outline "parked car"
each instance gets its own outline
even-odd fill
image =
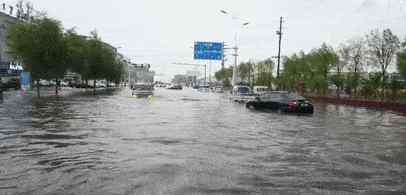
[[[200,85],[198,89],[199,92],[204,92],[205,93],[210,92],[210,86],[208,85]]]
[[[77,88],[93,88],[93,86],[91,85],[89,85],[85,83],[76,83],[71,86],[73,86]]]
[[[214,87],[213,91],[216,93],[224,93],[224,91],[223,87]]]
[[[51,84],[49,81],[41,79],[39,82],[39,85],[42,86],[50,86]]]
[[[310,101],[303,97],[296,94],[283,91],[274,91],[257,97],[253,100],[247,102],[246,105],[247,108],[262,109],[266,109],[275,110],[288,113],[304,113],[313,114],[314,110],[314,106]]]
[[[241,85],[237,85],[233,87],[232,92],[231,90],[232,95],[239,96],[250,95],[251,93],[252,95],[251,90],[249,86]]]
[[[13,89],[17,90],[21,88],[21,87],[19,79],[15,78],[12,78],[5,82],[2,82],[0,85],[3,91],[4,90]]]
[[[61,87],[69,87],[69,82],[63,81],[61,81],[60,84]]]
[[[50,86],[54,86],[58,84],[57,83],[55,80],[50,80],[49,82]]]
[[[106,88],[107,87],[105,82],[99,81],[97,81],[96,84],[96,88]]]
[[[254,94],[261,95],[268,93],[270,91],[268,87],[266,86],[254,86],[253,91]]]
[[[257,95],[253,93],[252,92],[250,87],[245,85],[237,85],[235,86],[234,86],[231,92],[230,100],[234,102],[242,103],[246,103],[254,99]]]

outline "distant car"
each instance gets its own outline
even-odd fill
[[[39,85],[42,86],[49,86],[52,84],[48,81],[46,80],[42,80],[42,78],[39,82]]]
[[[246,105],[247,108],[262,109],[266,109],[275,110],[288,113],[301,113],[314,114],[314,106],[310,101],[303,97],[296,94],[282,91],[274,91],[257,97],[253,100],[247,102]]]
[[[224,91],[223,87],[214,87],[213,91],[216,93],[224,93]]]
[[[97,81],[96,84],[96,88],[106,88],[107,87],[105,82]]]
[[[52,81],[50,81],[49,80],[50,86],[54,86],[58,83],[54,80],[50,80]]]
[[[167,89],[176,90],[182,90],[183,89],[182,85],[172,85],[168,87],[167,88]]]
[[[210,86],[208,85],[201,85],[198,87],[198,91],[201,92],[205,93],[210,92]]]
[[[231,96],[230,99],[235,102],[241,103],[245,103],[250,101],[254,99],[257,95],[253,93],[252,92],[250,87],[245,85],[237,85],[235,86],[234,86],[231,92]]]
[[[85,83],[78,83],[71,85],[77,88],[93,88],[93,86],[91,85],[89,85]]]
[[[69,83],[65,81],[61,81],[60,84],[61,87],[68,87],[69,85]]]
[[[254,86],[253,91],[254,94],[261,95],[268,93],[270,91],[268,87],[266,86]]]
[[[237,85],[233,87],[232,92],[231,90],[232,95],[241,96],[250,95],[251,93],[252,95],[251,90],[249,86],[241,85]]]

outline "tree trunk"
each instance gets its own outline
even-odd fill
[[[37,87],[36,85],[37,89],[37,97],[40,98],[40,82],[41,81],[37,80]]]
[[[55,95],[58,96],[58,79],[55,79],[55,84],[56,82],[55,87]]]
[[[96,95],[96,80],[93,80],[93,95]]]
[[[88,86],[89,81],[87,79],[86,78],[85,83],[85,87],[84,87],[87,92],[88,89],[89,84]]]
[[[341,80],[342,82],[341,77],[341,70],[339,69],[337,69],[338,73],[338,79],[337,77],[338,84],[336,94],[338,99],[340,99],[340,93],[343,89],[342,90],[342,85]]]
[[[357,89],[359,85],[360,76],[358,76],[358,74],[357,65],[355,65],[354,70],[354,74],[355,72],[354,77],[355,78],[357,83],[354,89],[354,96],[357,97],[357,92],[358,90]]]
[[[386,82],[386,74],[384,70],[382,73],[382,86],[381,84],[382,89],[381,100],[383,101],[385,100],[385,96]]]

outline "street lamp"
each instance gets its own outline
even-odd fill
[[[236,85],[237,81],[238,73],[238,67],[237,69],[238,63],[238,31],[239,29],[237,29],[235,33],[235,46],[232,48],[226,48],[229,49],[233,49],[234,51],[234,55],[233,53],[234,59],[234,65],[233,69],[232,84],[233,86]],[[228,12],[224,10],[220,10],[221,13],[227,15],[231,15],[232,19],[235,20],[241,20],[241,19],[235,16],[233,16]],[[238,26],[241,28],[245,27],[251,23],[247,22],[243,22],[245,23],[240,23]]]

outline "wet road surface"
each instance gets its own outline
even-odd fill
[[[0,106],[0,194],[277,194],[406,194],[406,118],[392,113],[364,109],[323,104],[317,104],[314,116],[300,116],[248,110],[243,106],[229,101],[225,94],[200,93],[192,90],[172,91],[158,89],[154,98],[140,99],[130,97],[128,90],[118,90],[104,93],[94,97],[88,94],[79,93],[63,97],[47,97],[40,100],[25,96],[5,100]]]

